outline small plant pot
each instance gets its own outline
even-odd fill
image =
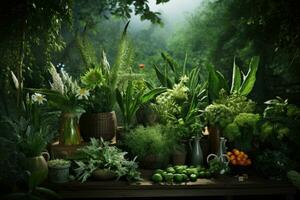
[[[112,180],[116,178],[116,173],[108,169],[97,169],[92,173],[92,177],[98,180]]]
[[[64,183],[69,181],[69,172],[70,164],[62,166],[49,167],[49,171],[48,178],[49,176],[49,181],[55,183]]]
[[[173,165],[185,165],[186,161],[187,153],[185,150],[175,150],[172,155],[172,159]]]

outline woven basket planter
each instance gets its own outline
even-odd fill
[[[81,135],[84,140],[84,141],[89,142],[92,137],[99,139],[102,138],[105,140],[111,140],[115,137],[117,129],[117,121],[116,116],[114,110],[113,112],[101,113],[83,113],[80,118],[79,122]]]

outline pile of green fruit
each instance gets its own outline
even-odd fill
[[[211,174],[209,170],[204,168],[200,166],[194,167],[196,166],[192,166],[188,167],[187,165],[175,165],[177,166],[172,166],[165,169],[166,170],[159,169],[155,170],[152,176],[151,180],[156,183],[166,182],[167,183],[178,183],[189,182],[189,181],[193,182],[197,181],[198,178],[210,178]]]

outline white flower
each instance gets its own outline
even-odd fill
[[[81,100],[82,99],[88,99],[89,95],[90,95],[89,90],[88,90],[84,88],[80,88],[77,90],[76,97]]]
[[[34,93],[31,97],[31,98],[33,102],[37,102],[38,104],[42,104],[45,102],[43,101],[47,101],[48,100],[44,97],[46,96],[39,93]]]
[[[180,77],[180,81],[184,83],[186,83],[189,79],[189,77],[185,75],[184,75]]]

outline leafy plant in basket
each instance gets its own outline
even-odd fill
[[[126,37],[126,33],[129,21],[124,28],[119,47],[118,52],[117,58],[113,66],[110,66],[105,54],[103,51],[102,57],[99,63],[86,63],[87,72],[83,75],[82,74],[81,80],[84,86],[89,90],[90,94],[89,100],[85,102],[84,108],[86,112],[81,115],[80,120],[80,127],[84,140],[88,141],[90,137],[101,138],[105,140],[111,140],[115,136],[117,127],[117,121],[115,113],[113,110],[116,100],[116,95],[115,91],[117,87],[119,73],[119,69],[127,63],[129,58],[127,56],[128,47],[128,43]],[[83,59],[86,55],[82,53]]]
[[[138,166],[134,159],[132,160],[127,160],[125,157],[128,152],[123,152],[115,146],[109,146],[109,143],[102,140],[94,139],[96,138],[91,138],[90,144],[77,150],[75,157],[75,162],[79,167],[75,169],[77,180],[78,178],[81,182],[85,182],[90,176],[99,177],[99,170],[105,171],[106,175],[112,178],[118,178],[125,177],[129,181],[140,181],[140,174],[137,170]],[[100,173],[102,178],[108,178],[103,176],[102,172]]]

